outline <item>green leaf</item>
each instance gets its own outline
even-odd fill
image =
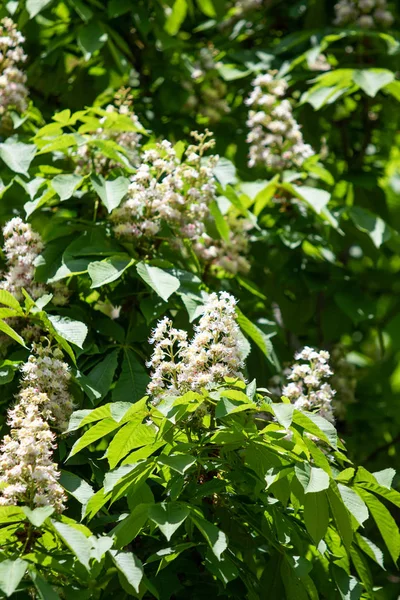
[[[22,509],[25,514],[30,522],[36,527],[40,527],[45,521],[49,517],[54,513],[54,507],[50,506],[44,506],[36,508],[33,510],[26,506],[21,506]]]
[[[129,268],[134,263],[134,259],[130,259],[129,257],[113,256],[100,261],[93,262],[88,265],[88,272],[92,282],[91,288],[93,289],[112,282],[121,277],[125,270]]]
[[[61,471],[61,474],[59,482],[69,494],[78,500],[83,506],[84,509],[90,499],[94,494],[93,487],[84,480],[79,477],[73,473],[66,471]]]
[[[333,575],[342,600],[357,600],[361,597],[362,589],[358,581],[352,576],[346,573],[346,571],[333,563],[332,568]]]
[[[90,541],[81,531],[66,523],[58,522],[53,520],[52,522],[55,529],[64,542],[77,558],[79,562],[89,570],[89,562],[92,545]]]
[[[119,522],[117,526],[112,530],[111,534],[115,539],[115,546],[118,548],[122,548],[128,545],[141,531],[148,519],[149,504],[145,503],[146,504],[138,504],[126,518]]]
[[[237,183],[236,166],[228,159],[224,157],[221,157],[218,162],[214,170],[214,175],[218,181],[219,181],[223,188],[230,184]]]
[[[236,307],[237,321],[239,325],[243,332],[249,336],[252,340],[260,349],[266,357],[269,357],[271,353],[272,347],[271,343],[266,335],[254,324],[242,313],[238,307]]]
[[[185,19],[187,12],[187,0],[175,0],[173,5],[172,10],[167,19],[165,23],[164,29],[169,35],[174,36],[177,34],[181,26]]]
[[[364,69],[362,70],[355,70],[353,76],[354,81],[369,97],[375,97],[380,89],[394,81],[395,77],[394,73],[385,69]]]
[[[115,385],[112,395],[113,402],[136,402],[145,395],[148,384],[150,380],[148,373],[137,359],[135,353],[130,349],[124,348],[124,358],[123,358],[121,374]]]
[[[121,176],[113,180],[106,180],[100,175],[92,175],[91,180],[94,189],[99,196],[109,213],[117,207],[118,207],[128,190],[129,185],[129,181],[126,177]]]
[[[107,34],[99,23],[93,21],[80,27],[77,38],[79,46],[80,46],[84,54],[86,60],[88,60],[91,56],[93,54],[102,47],[108,38]]]
[[[298,187],[293,185],[293,187],[299,197],[303,199],[317,214],[320,214],[327,205],[330,199],[330,195],[327,191],[307,186]]]
[[[191,518],[194,523],[203,535],[209,544],[211,549],[218,560],[222,559],[221,558],[221,554],[225,551],[228,546],[228,539],[226,535],[217,527],[213,524],[203,518],[192,512]]]
[[[335,483],[331,481],[331,485],[327,492],[330,507],[340,536],[343,543],[347,550],[349,549],[353,538],[352,526],[351,522],[350,515],[342,500],[338,489]]]
[[[0,304],[3,304],[10,307],[14,309],[20,313],[22,313],[22,310],[20,305],[16,298],[9,292],[5,290],[1,289],[0,290]]]
[[[169,542],[174,532],[182,525],[190,513],[189,508],[182,504],[177,502],[163,502],[163,503],[151,505],[148,511],[148,515],[151,520],[156,523]]]
[[[367,520],[369,515],[367,507],[365,503],[357,492],[350,488],[342,484],[338,483],[338,488],[343,501],[346,507],[356,520],[359,525],[363,525],[363,522]]]
[[[121,459],[125,457],[131,450],[154,443],[156,434],[156,430],[154,426],[150,424],[144,424],[141,422],[148,411],[145,406],[141,411],[134,415],[130,420],[116,435],[110,444],[107,451],[107,457],[111,469],[115,467]]]
[[[393,236],[389,227],[381,218],[362,208],[357,206],[355,206],[350,208],[350,216],[357,228],[368,235],[376,248],[379,248]]]
[[[28,170],[33,159],[36,153],[37,147],[33,144],[26,144],[9,140],[8,142],[2,143],[0,145],[0,157],[12,171],[28,176]]]
[[[67,200],[71,197],[73,193],[79,186],[83,180],[83,177],[75,174],[62,174],[58,175],[52,179],[51,184],[53,188],[59,196],[61,201]]]
[[[215,17],[216,15],[216,11],[213,2],[213,0],[197,0],[197,3],[201,11],[207,16],[211,18]]]
[[[222,214],[218,205],[216,201],[212,201],[209,206],[210,212],[214,219],[216,227],[222,239],[229,242],[229,235],[230,231],[229,226],[227,222]]]
[[[293,415],[293,422],[301,426],[308,432],[331,445],[335,450],[337,447],[337,433],[335,427],[325,419],[319,415],[307,412],[301,412],[295,408]]]
[[[292,404],[280,403],[271,403],[270,407],[276,418],[279,423],[285,428],[290,427],[293,417],[294,411],[294,407]]]
[[[329,515],[328,504],[325,492],[319,492],[315,493],[309,493],[304,496],[304,519],[307,530],[316,545],[318,545],[325,535],[328,527],[329,519]]]
[[[29,573],[32,580],[33,581],[37,591],[39,600],[60,600],[60,596],[57,593],[51,586],[38,572],[31,569]]]
[[[183,475],[190,467],[196,463],[196,458],[192,456],[185,454],[178,454],[176,455],[161,455],[158,459],[158,463],[165,465]]]
[[[386,469],[372,473],[372,474],[375,478],[380,486],[384,487],[390,490],[394,478],[396,474],[396,471],[392,468],[388,468]]]
[[[322,468],[311,467],[310,470],[308,483],[305,489],[305,494],[320,492],[324,490],[328,489],[330,480],[328,475]]]
[[[0,588],[7,597],[11,597],[18,587],[20,582],[24,575],[28,566],[27,562],[18,558],[14,560],[5,560],[0,563]]]
[[[374,495],[358,487],[358,492],[364,500],[381,534],[384,541],[395,564],[400,554],[400,534],[396,523],[389,511]]]
[[[384,562],[384,557],[383,553],[380,548],[374,544],[371,540],[363,536],[356,532],[356,540],[359,547],[373,560],[385,571]]]
[[[0,331],[1,331],[10,337],[15,341],[25,348],[26,348],[25,342],[24,341],[22,337],[4,321],[0,320]]]
[[[49,5],[52,0],[26,0],[26,8],[31,19],[35,17],[38,14],[48,5]]]
[[[82,348],[88,332],[88,329],[86,325],[80,321],[77,321],[70,318],[57,315],[48,315],[49,320],[58,334],[64,339],[74,344],[80,348]]]
[[[76,454],[81,450],[94,442],[108,434],[119,427],[120,425],[112,419],[104,419],[92,427],[81,436],[74,444],[71,450],[70,457]]]
[[[141,262],[135,266],[140,277],[166,302],[172,294],[178,290],[180,286],[180,282],[178,278],[157,267]]]
[[[109,553],[114,563],[118,569],[124,576],[130,585],[134,588],[137,593],[139,593],[139,586],[143,576],[143,567],[141,561],[132,553],[113,550],[109,550]]]
[[[96,364],[86,377],[86,381],[90,386],[93,391],[94,395],[91,399],[93,403],[97,403],[106,396],[114,379],[114,375],[118,365],[119,350],[113,350],[111,353],[107,354],[103,360],[100,363]]]

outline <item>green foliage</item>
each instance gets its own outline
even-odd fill
[[[61,471],[60,482],[68,496],[66,511],[58,515],[52,506],[0,505],[0,597],[53,599],[132,598],[167,600],[193,598],[318,600],[396,599],[400,555],[398,453],[400,418],[400,314],[398,274],[400,267],[399,32],[395,1],[388,4],[396,19],[391,26],[371,29],[335,24],[335,4],[326,0],[291,2],[243,2],[231,0],[29,0],[2,4],[0,17],[11,16],[24,36],[29,105],[22,114],[14,106],[0,115],[0,209],[2,226],[18,214],[44,241],[27,279],[13,293],[0,288],[2,438],[9,433],[7,412],[14,404],[23,376],[20,371],[39,338],[60,349],[69,366],[74,410],[66,432],[57,431],[54,459]],[[151,331],[164,316],[191,336],[211,292],[227,291],[237,299],[236,317],[246,382],[228,378],[209,388],[168,395],[158,403],[148,392]],[[220,155],[212,164],[214,189],[207,219],[191,214],[189,221],[161,217],[151,236],[134,229],[138,222],[152,221],[154,214],[141,206],[131,237],[120,234],[115,216],[137,188],[139,167],[162,139],[171,142],[177,166],[188,169],[192,130],[212,129],[216,148],[201,151],[196,168],[206,170],[210,154]],[[265,164],[248,167],[248,103],[255,77],[271,70],[288,84],[287,94],[305,141],[315,150],[302,164],[274,169]],[[301,410],[280,392],[295,351],[307,345],[332,352],[335,425],[315,410]],[[180,171],[182,200],[177,212],[190,206],[190,188]],[[189,226],[203,225],[200,253]],[[11,267],[5,251],[2,256],[3,283]],[[170,176],[162,169],[155,178],[161,186]]]

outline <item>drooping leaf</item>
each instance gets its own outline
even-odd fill
[[[174,532],[182,525],[182,524],[190,514],[190,510],[183,504],[176,502],[165,502],[163,503],[151,505],[148,510],[148,515],[151,520],[156,523],[169,542]]]
[[[91,544],[89,539],[79,530],[68,524],[52,520],[53,526],[64,542],[77,558],[80,563],[89,571],[89,562],[91,550]]]
[[[27,562],[17,557],[14,561],[9,559],[0,562],[0,588],[6,597],[10,597],[17,589],[25,573],[28,566]]]
[[[152,266],[143,262],[139,262],[136,266],[137,271],[140,277],[166,302],[172,294],[178,290],[180,286],[180,282],[178,278],[155,266]]]
[[[94,190],[96,191],[109,213],[117,207],[118,207],[128,190],[129,185],[129,181],[126,177],[121,176],[113,180],[106,180],[100,175],[92,175],[91,180]]]
[[[26,175],[28,175],[28,171],[31,163],[36,153],[37,147],[33,144],[26,144],[19,142],[9,141],[0,144],[0,157],[12,171]]]
[[[143,567],[141,561],[132,553],[114,550],[110,550],[109,553],[111,556],[114,563],[127,580],[130,585],[134,588],[137,593],[139,592],[139,586],[143,576]]]

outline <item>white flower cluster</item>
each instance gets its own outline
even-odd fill
[[[76,165],[75,172],[81,175],[86,175],[92,171],[96,173],[105,175],[114,168],[126,164],[132,166],[136,166],[139,162],[139,153],[141,134],[136,130],[127,131],[120,128],[104,127],[99,127],[96,132],[92,135],[93,144],[84,144],[80,146],[75,154]],[[128,117],[135,128],[143,129],[136,114],[132,110],[130,99],[126,99],[117,106],[109,105],[105,108],[108,113],[117,113]],[[112,159],[104,153],[96,145],[96,140],[113,142],[116,146],[112,148],[116,156]],[[107,116],[101,118],[101,123],[105,123]],[[125,153],[119,150],[123,149]]]
[[[248,231],[252,228],[252,224],[247,219],[231,218],[227,219],[230,229],[229,240],[221,239],[217,240],[205,233],[197,241],[194,245],[194,250],[200,259],[209,264],[214,269],[220,268],[235,275],[239,273],[247,273],[250,269],[250,264],[246,257],[249,251],[249,236]]]
[[[56,465],[52,460],[52,453],[55,447],[55,436],[51,431],[46,418],[48,414],[48,408],[51,404],[49,397],[37,387],[32,385],[29,379],[24,379],[20,393],[17,397],[17,403],[8,413],[8,423],[10,427],[10,434],[5,436],[0,447],[0,505],[14,505],[23,504],[33,508],[44,506],[53,506],[58,513],[64,511],[65,494],[58,481],[60,475]]]
[[[328,383],[324,382],[324,379],[329,378],[333,373],[328,362],[330,357],[329,352],[325,351],[318,352],[307,346],[294,356],[297,361],[305,361],[296,363],[291,368],[288,377],[292,382],[282,388],[282,394],[286,397],[300,410],[315,411],[330,422],[334,422],[332,402],[335,392]]]
[[[319,54],[314,60],[308,63],[308,66],[311,71],[329,71],[332,69],[331,65],[328,61],[327,57],[323,54]]]
[[[224,115],[230,112],[229,104],[226,99],[227,91],[227,87],[224,81],[220,77],[218,71],[218,67],[220,63],[213,61],[219,52],[211,43],[206,47],[201,48],[197,59],[194,63],[191,75],[191,81],[185,80],[182,85],[190,94],[185,105],[185,109],[195,110],[200,114],[208,119],[212,123],[219,122]]]
[[[214,140],[208,140],[211,134],[208,130],[203,134],[191,132],[198,144],[189,146],[185,154],[185,160],[180,162],[172,145],[166,140],[158,143],[154,149],[146,150],[143,155],[143,161],[131,181],[127,200],[118,208],[113,211],[111,218],[114,223],[114,231],[117,236],[127,239],[152,238],[159,233],[164,222],[181,234],[182,237],[196,239],[204,233],[204,220],[209,214],[209,203],[214,199],[216,187],[212,172],[219,157],[213,155],[203,162],[203,153],[214,146]]]
[[[387,4],[387,0],[341,0],[334,6],[336,15],[334,22],[335,25],[340,26],[348,25],[357,26],[364,29],[374,29],[387,28],[391,26],[394,20],[392,13],[388,9]]]
[[[305,160],[315,153],[310,145],[304,143],[303,137],[300,126],[294,118],[290,101],[282,98],[285,94],[288,86],[285,80],[274,78],[275,72],[270,72],[256,77],[252,84],[254,88],[246,102],[250,108],[247,123],[250,130],[246,140],[250,144],[249,151],[249,166],[265,165],[270,169],[277,171],[292,168],[301,167]]]
[[[14,217],[3,227],[4,245],[3,249],[7,262],[8,270],[4,275],[4,279],[0,283],[0,288],[9,291],[19,301],[23,299],[22,288],[26,290],[34,300],[49,291],[43,283],[34,282],[35,265],[35,261],[44,249],[44,245],[39,234],[34,232],[30,224],[26,223],[19,217]],[[68,292],[64,284],[57,283],[52,286],[53,297],[52,302],[57,305],[64,305],[68,299]]]
[[[26,87],[26,74],[18,68],[18,64],[25,62],[26,58],[21,45],[25,40],[14,23],[10,18],[6,17],[0,21],[0,116],[12,108],[20,112],[26,111],[27,103],[28,91]]]
[[[46,395],[47,401],[43,403],[42,408],[43,415],[49,420],[54,427],[62,431],[66,429],[74,407],[71,394],[69,392],[68,388],[71,377],[70,371],[67,363],[63,361],[63,353],[58,347],[52,348],[50,345],[46,346],[40,343],[34,343],[32,347],[32,353],[27,361],[22,367],[23,378],[24,386],[36,389]]]
[[[204,308],[204,312],[195,328],[192,340],[188,342],[187,333],[182,330],[174,328],[171,320],[166,317],[158,323],[149,341],[155,346],[153,354],[147,366],[152,369],[152,379],[148,387],[148,394],[153,395],[155,405],[166,395],[182,394],[189,390],[198,391],[204,388],[210,388],[223,381],[225,377],[233,377],[242,378],[243,363],[240,356],[239,333],[235,311],[236,301],[229,293],[222,292],[218,295],[214,293],[210,295]]]

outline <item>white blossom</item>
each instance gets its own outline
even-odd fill
[[[15,296],[18,301],[23,299],[22,287],[26,290],[34,300],[50,291],[54,292],[53,299],[54,304],[62,305],[66,303],[68,298],[68,292],[65,285],[58,282],[51,286],[50,290],[46,285],[34,281],[35,269],[35,261],[44,249],[44,245],[39,234],[34,231],[30,224],[26,223],[19,217],[14,217],[3,227],[4,245],[3,250],[5,254],[8,269],[3,275],[3,281],[0,281],[0,288],[6,290]]]
[[[0,21],[0,117],[5,113],[11,109],[17,110],[19,112],[24,112],[27,107],[27,103],[28,91],[26,85],[26,74],[17,66],[21,63],[25,62],[27,58],[23,51],[22,46],[25,39],[17,29],[13,21],[10,18],[6,17]]]
[[[48,401],[42,404],[42,411],[46,411],[46,416],[54,427],[60,430],[64,430],[68,427],[68,422],[74,408],[72,397],[68,389],[71,377],[69,366],[62,360],[63,356],[62,352],[59,348],[39,343],[34,343],[32,347],[32,352],[28,360],[21,368],[23,375],[23,388],[34,388],[45,394]]]
[[[156,404],[166,395],[173,395],[182,394],[189,390],[198,391],[205,387],[210,388],[223,381],[225,377],[234,377],[243,379],[243,363],[240,356],[239,335],[235,309],[236,301],[231,295],[223,291],[218,295],[214,293],[209,296],[204,308],[204,312],[195,328],[192,340],[188,341],[186,331],[173,328],[173,322],[166,317],[158,323],[149,340],[155,346],[151,359],[146,365],[152,369],[151,381],[148,387],[148,393],[152,395]]]
[[[42,414],[43,409],[49,402],[48,396],[33,387],[24,387],[17,398],[16,406],[8,412],[8,423],[10,427],[10,434],[5,436],[0,447],[0,505],[14,505],[25,504],[32,508],[43,506],[53,506],[58,513],[64,510],[65,494],[58,481],[60,474],[56,465],[52,460],[52,452],[55,447],[55,437]]]
[[[394,20],[393,14],[388,9],[387,0],[339,0],[335,6],[335,17],[334,24],[338,26],[350,25],[351,26],[357,26],[363,29],[376,29],[387,28],[391,26]]]
[[[129,96],[128,90],[122,90],[117,94],[115,102],[119,106],[109,105],[106,108],[106,112],[110,115],[115,114],[129,117],[130,121],[135,130],[123,130],[119,127],[106,126],[107,115],[102,118],[104,127],[99,127],[96,131],[92,133],[89,140],[95,143],[85,143],[79,147],[74,157],[76,162],[75,173],[85,175],[93,171],[96,173],[105,175],[114,168],[125,164],[131,166],[137,165],[139,161],[139,155],[140,143],[142,136],[138,130],[143,129],[136,114],[132,111],[132,101]],[[112,159],[104,154],[100,149],[96,147],[96,141],[108,141],[113,142],[117,146],[113,148],[116,157]]]
[[[327,351],[317,351],[310,347],[306,346],[302,351],[298,352],[295,356],[296,361],[305,361],[303,362],[296,362],[291,368],[288,374],[288,379],[292,381],[282,388],[282,394],[290,400],[297,409],[316,412],[330,422],[334,422],[334,418],[332,402],[336,392],[324,380],[334,375],[328,363],[330,356]]]
[[[274,71],[257,76],[252,84],[254,88],[245,103],[250,107],[247,123],[250,130],[247,137],[247,141],[249,145],[249,166],[264,165],[269,169],[277,171],[289,168],[301,167],[306,159],[315,154],[310,145],[304,143],[299,124],[294,119],[290,102],[286,99],[282,99],[287,89],[287,82],[281,79],[274,79]]]

